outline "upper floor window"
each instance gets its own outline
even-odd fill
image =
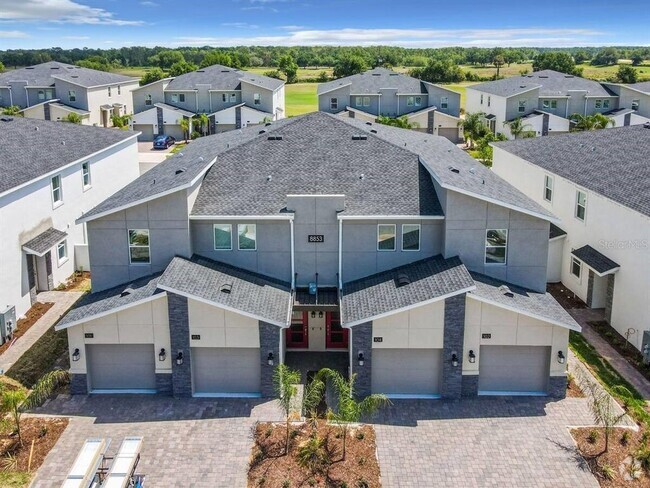
[[[82,177],[83,187],[86,188],[90,187],[91,183],[90,166],[90,162],[85,162],[83,163],[82,164]]]
[[[420,224],[402,224],[402,251],[420,251],[420,232],[421,228]]]
[[[214,224],[213,228],[214,236],[214,250],[232,250],[232,224]]]
[[[256,250],[256,224],[238,224],[238,250]]]
[[[129,249],[129,258],[131,264],[150,264],[150,238],[148,229],[128,229]]]
[[[571,274],[578,278],[580,278],[581,274],[581,262],[576,257],[572,257],[570,270]]]
[[[483,99],[484,97],[482,93],[480,96],[480,103],[482,106],[483,102]]]
[[[117,87],[117,94],[120,95],[121,95],[121,87],[119,84]]]
[[[232,103],[236,102],[237,98],[237,97],[235,93],[231,93],[233,94],[230,94],[230,102]]]
[[[576,194],[575,217],[583,222],[585,220],[586,214],[587,196],[585,192],[578,190],[577,189]]]
[[[45,100],[45,91],[43,90],[39,90],[38,93],[38,100]]]
[[[51,185],[52,201],[55,206],[62,203],[63,199],[61,179],[61,175],[56,175],[51,178]]]
[[[603,101],[603,108],[608,109],[610,106],[610,100],[606,99],[604,100]]]
[[[448,97],[441,97],[441,108],[443,109],[447,109],[448,107]],[[488,96],[488,107],[490,103],[490,98]]]
[[[171,97],[172,102],[175,103],[182,102],[180,103],[185,102],[185,94],[172,94]]]
[[[551,100],[551,107],[552,109],[556,109],[557,107],[557,100]]]
[[[72,102],[76,101],[76,91],[74,90],[69,90],[68,95],[69,101]]]
[[[362,106],[366,107],[370,106],[370,97],[365,97],[358,96],[356,97],[355,98],[355,105],[358,106]]]
[[[145,97],[145,105],[152,105],[152,95],[150,94],[146,94]]]
[[[557,100],[543,100],[542,105],[543,109],[556,109],[557,107]]]
[[[395,251],[396,247],[396,224],[379,224],[377,228],[377,251]]]
[[[413,96],[409,96],[408,98],[407,96],[407,106],[413,106],[414,104],[414,98]]]
[[[507,229],[488,229],[486,232],[485,255],[485,264],[506,264],[507,250]]]
[[[638,110],[639,108],[640,103],[640,99],[633,99],[631,103],[631,109],[634,110]]]
[[[518,102],[518,112],[520,113],[524,113],[526,109],[526,101],[524,100]]]
[[[58,265],[60,266],[68,260],[67,244],[66,240],[62,240],[57,246],[57,257]]]
[[[261,97],[259,93],[254,93],[253,100],[254,98],[254,105],[260,105],[261,103]]]
[[[417,106],[421,106],[422,104],[422,97],[415,97],[415,105]]]
[[[544,180],[544,199],[549,202],[552,202],[553,192],[553,179],[550,175],[545,175]]]
[[[112,95],[112,91],[110,85],[108,88],[108,97],[111,97]]]
[[[596,99],[598,100],[595,100],[595,108],[597,109],[602,108],[602,103],[604,102],[600,99]]]
[[[333,110],[337,110],[338,108],[338,100],[336,97],[332,97],[331,99],[330,97],[330,109]]]

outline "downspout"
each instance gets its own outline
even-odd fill
[[[9,86],[10,105],[14,106],[13,105],[13,99],[12,92],[12,88],[13,87]]]
[[[296,285],[295,278],[295,255],[294,232],[294,221],[292,217],[289,221],[290,225],[290,235],[291,269],[291,287],[293,291]]]
[[[30,104],[29,95],[28,88],[27,90],[27,85],[25,85],[24,90],[25,90],[26,104],[26,108],[31,106]]]
[[[339,290],[342,290],[342,240],[343,220],[339,217],[339,240],[338,244],[339,250],[338,248],[339,253],[338,260],[338,284]]]
[[[585,96],[584,111],[584,115],[587,116],[587,105],[588,99],[586,95]]]

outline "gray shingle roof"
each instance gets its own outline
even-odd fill
[[[25,243],[22,247],[27,253],[41,256],[69,235],[65,232],[51,227],[37,236]]]
[[[470,274],[458,257],[446,259],[439,255],[344,284],[341,302],[342,319],[344,324],[359,323],[377,316],[450,294],[455,294],[474,286],[474,282]],[[398,286],[398,279],[403,276],[408,277],[409,284]]]
[[[85,110],[73,107],[70,106],[60,102],[49,102],[50,106],[58,107],[62,109],[67,111],[76,113],[80,115],[86,115],[90,114],[90,112]]]
[[[473,272],[471,274],[476,286],[475,290],[469,292],[469,296],[474,296],[516,309],[525,314],[534,316],[544,320],[550,321],[574,330],[580,331],[580,327],[570,315],[555,299],[550,293],[541,293],[523,288]]]
[[[0,122],[0,169],[2,173],[0,180],[0,194],[56,170],[69,164],[134,136],[133,132],[78,125],[69,123],[39,120],[17,117],[2,116]]]
[[[562,229],[554,224],[552,223],[550,224],[549,235],[549,239],[553,239],[559,237],[567,235],[567,232]]]
[[[78,301],[74,308],[69,311],[59,322],[56,326],[56,330],[60,330],[80,322],[88,321],[99,315],[109,313],[115,309],[133,304],[164,292],[156,287],[160,276],[160,272],[100,292],[88,294]]]
[[[513,77],[472,85],[471,89],[503,97],[509,97],[539,87],[539,95],[548,97],[559,96],[566,96],[572,91],[586,91],[588,96],[601,96],[605,97],[616,96],[613,92],[598,82],[591,80],[550,70],[544,70],[531,73],[527,75]]]
[[[63,79],[85,87],[89,87],[107,84],[133,82],[137,81],[137,78],[85,68],[55,61],[51,61],[33,66],[10,71],[0,74],[0,86],[12,81],[26,80],[29,86],[50,86],[55,84],[55,77]]]
[[[650,217],[650,195],[648,191],[650,187],[650,130],[642,125],[626,126],[601,130],[557,135],[550,137],[523,139],[494,143],[494,146],[569,180],[580,186],[599,194],[645,215]]]
[[[287,325],[289,307],[292,300],[290,284],[225,264],[195,255],[190,259],[175,257],[168,266],[159,281],[158,286],[169,291],[200,298],[215,304],[246,313],[278,325]],[[225,286],[228,292],[223,292]]]
[[[376,68],[364,72],[325,83],[319,84],[317,91],[319,95],[350,84],[350,93],[355,94],[374,94],[379,93],[380,89],[390,88],[397,89],[398,93],[421,93],[426,94],[427,92],[421,80],[383,68]]]
[[[213,65],[192,72],[181,75],[175,78],[167,85],[166,90],[170,91],[179,90],[192,90],[196,89],[197,85],[210,85],[210,89],[215,90],[236,90],[240,89],[242,80],[270,90],[275,90],[283,85],[284,81],[220,65]]]
[[[650,81],[644,81],[646,82],[641,82],[629,85],[630,87],[643,92],[646,93],[650,94]]]
[[[619,268],[621,266],[589,245],[586,245],[578,249],[573,250],[572,254],[582,261],[598,273],[601,274],[607,273]]]
[[[274,128],[251,141],[224,153],[206,175],[191,215],[272,215],[285,211],[287,194],[346,194],[346,214],[357,215],[442,215],[431,178],[413,153],[388,143],[370,134],[366,140],[352,140],[360,131],[338,117],[319,112],[293,118],[291,122]],[[274,136],[281,136],[283,140],[268,140],[269,132]],[[247,175],[246,183],[242,184],[242,174]]]

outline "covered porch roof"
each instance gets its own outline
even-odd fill
[[[589,245],[586,245],[578,249],[573,250],[571,254],[587,265],[590,268],[599,276],[607,275],[616,272],[621,266]]]
[[[52,248],[66,238],[68,234],[65,232],[51,227],[46,230],[24,244],[23,244],[22,249],[28,254],[32,254],[41,257],[45,255]]]

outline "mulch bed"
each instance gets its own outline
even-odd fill
[[[630,343],[615,329],[605,321],[591,321],[587,323],[618,352],[647,379],[650,380],[650,365],[643,364],[643,357],[640,351],[638,350]]]
[[[21,431],[23,442],[21,446],[15,433],[5,434],[0,435],[0,468],[9,471],[27,471],[32,441],[34,439],[34,449],[31,464],[31,472],[36,471],[40,466],[49,452],[56,443],[68,424],[68,418],[23,417],[21,421]],[[16,465],[9,466],[9,456],[15,456]]]
[[[583,392],[577,384],[575,380],[572,378],[570,378],[567,384],[567,394],[566,396],[570,398],[584,398],[585,396]]]
[[[284,454],[286,432],[284,423],[259,423],[255,428],[254,435],[255,441],[252,450],[248,476],[248,487],[294,488],[299,487],[350,488],[375,488],[381,486],[379,465],[376,456],[376,439],[373,427],[368,425],[350,426],[347,432],[346,457],[342,460],[342,428],[320,421],[316,429],[318,436],[324,439],[324,449],[328,453],[330,461],[321,473],[314,474],[299,464],[297,456],[301,446],[308,441],[313,427],[307,423],[290,425],[290,447],[288,456]]]
[[[48,302],[44,303],[36,302],[26,313],[25,318],[22,318],[17,321],[17,329],[14,331],[12,340],[7,342],[0,347],[0,354],[8,349],[12,341],[18,338],[25,334],[29,328],[49,310],[55,303]]]
[[[547,285],[547,291],[566,309],[579,309],[586,308],[586,304],[581,300],[569,289],[561,283],[551,283]]]
[[[91,287],[90,272],[86,271],[82,272],[77,272],[74,273],[67,279],[65,284],[59,285],[56,289],[56,291],[84,291],[82,292],[90,291]]]
[[[628,429],[616,428],[611,431],[608,451],[604,454],[605,440],[604,428],[586,428],[571,429],[571,433],[577,444],[579,452],[583,456],[599,483],[601,487],[611,488],[628,487],[650,487],[650,474],[636,458],[639,449],[643,444],[643,436],[642,431],[636,432]],[[595,442],[589,439],[591,432],[597,433]],[[603,467],[610,467],[610,478]]]

